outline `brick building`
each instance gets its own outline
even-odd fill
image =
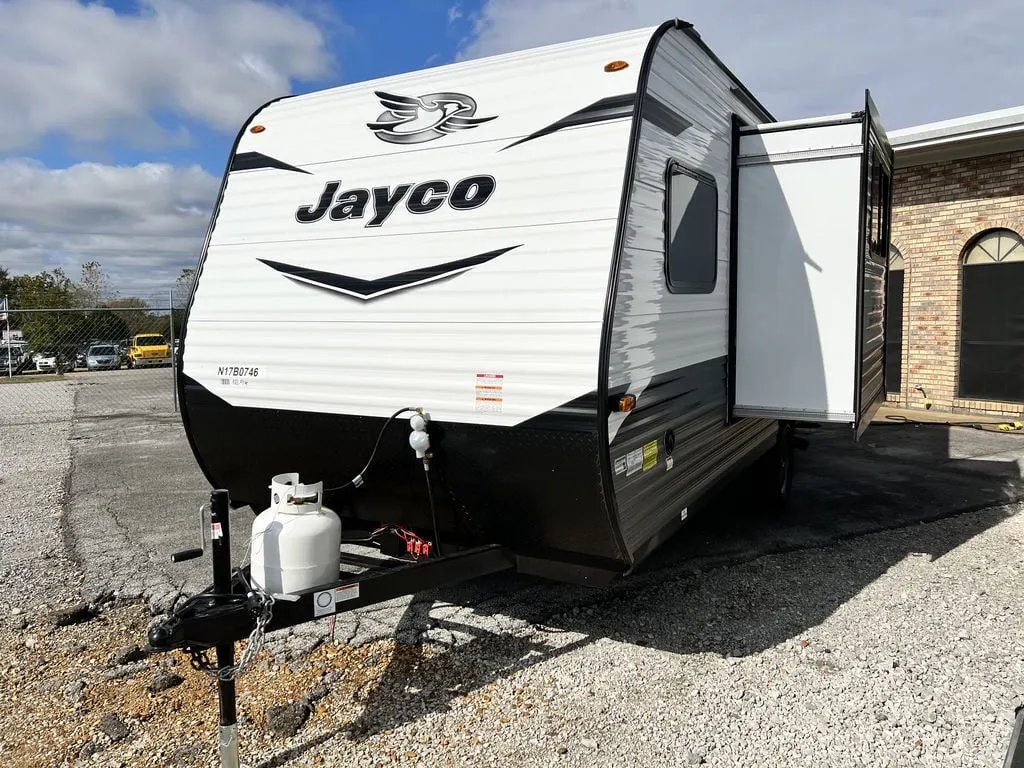
[[[889,132],[896,158],[887,309],[887,389],[890,403],[945,411],[1019,416],[1024,413],[1024,106]]]

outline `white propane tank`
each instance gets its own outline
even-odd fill
[[[271,506],[256,517],[252,526],[251,578],[254,583],[270,594],[289,594],[338,581],[340,569],[341,521],[337,515],[322,505],[323,483],[300,484],[298,472],[274,476],[271,483]]]

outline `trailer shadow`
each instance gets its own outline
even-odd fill
[[[775,519],[764,518],[740,481],[632,575],[610,587],[596,590],[517,576],[496,576],[419,595],[408,605],[395,629],[399,637],[427,626],[426,639],[447,633],[457,641],[440,653],[426,653],[420,644],[401,644],[386,672],[366,695],[363,713],[348,729],[350,738],[363,739],[433,712],[447,711],[453,700],[521,670],[600,640],[643,646],[682,656],[706,653],[728,656],[755,654],[811,632],[831,614],[905,558],[919,556],[935,560],[1010,516],[1005,504],[1024,497],[1023,438],[933,425],[872,427],[858,444],[845,432],[824,428],[807,433],[813,449],[799,456],[802,471],[790,513]],[[916,524],[945,519],[944,524],[921,530]],[[865,536],[852,546],[831,546],[842,540]],[[867,535],[892,529],[886,536]]]

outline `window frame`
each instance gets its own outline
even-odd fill
[[[712,175],[689,167],[674,159],[669,159],[664,173],[665,187],[663,213],[663,224],[664,244],[663,251],[664,263],[663,272],[667,288],[671,294],[711,294],[716,290],[719,271],[718,260],[719,240],[719,191],[716,179]],[[699,184],[703,183],[710,186],[714,196],[713,239],[714,246],[713,261],[713,273],[710,281],[702,281],[672,280],[671,267],[671,253],[672,237],[671,226],[672,182],[675,175],[685,175],[691,177]]]
[[[993,258],[987,249],[981,249],[990,259],[969,263],[968,260],[980,244],[993,235],[1003,236],[1008,234],[1024,243],[1024,234],[1008,226],[997,225],[986,227],[976,232],[967,242],[962,249],[958,261],[958,275],[959,291],[956,321],[958,333],[954,398],[961,401],[972,401],[992,403],[1024,403],[1024,391],[1008,393],[1004,391],[996,393],[964,388],[965,358],[965,347],[976,342],[965,339],[965,307],[967,295],[967,287],[966,278],[968,274],[981,274],[981,267],[992,269],[1002,265],[1024,263],[1024,259]],[[1015,246],[1012,251],[1022,246]]]

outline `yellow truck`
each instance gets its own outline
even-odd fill
[[[128,359],[127,368],[137,368],[153,366],[171,365],[171,353],[169,345],[162,335],[156,334],[141,334],[132,337],[127,354]]]

